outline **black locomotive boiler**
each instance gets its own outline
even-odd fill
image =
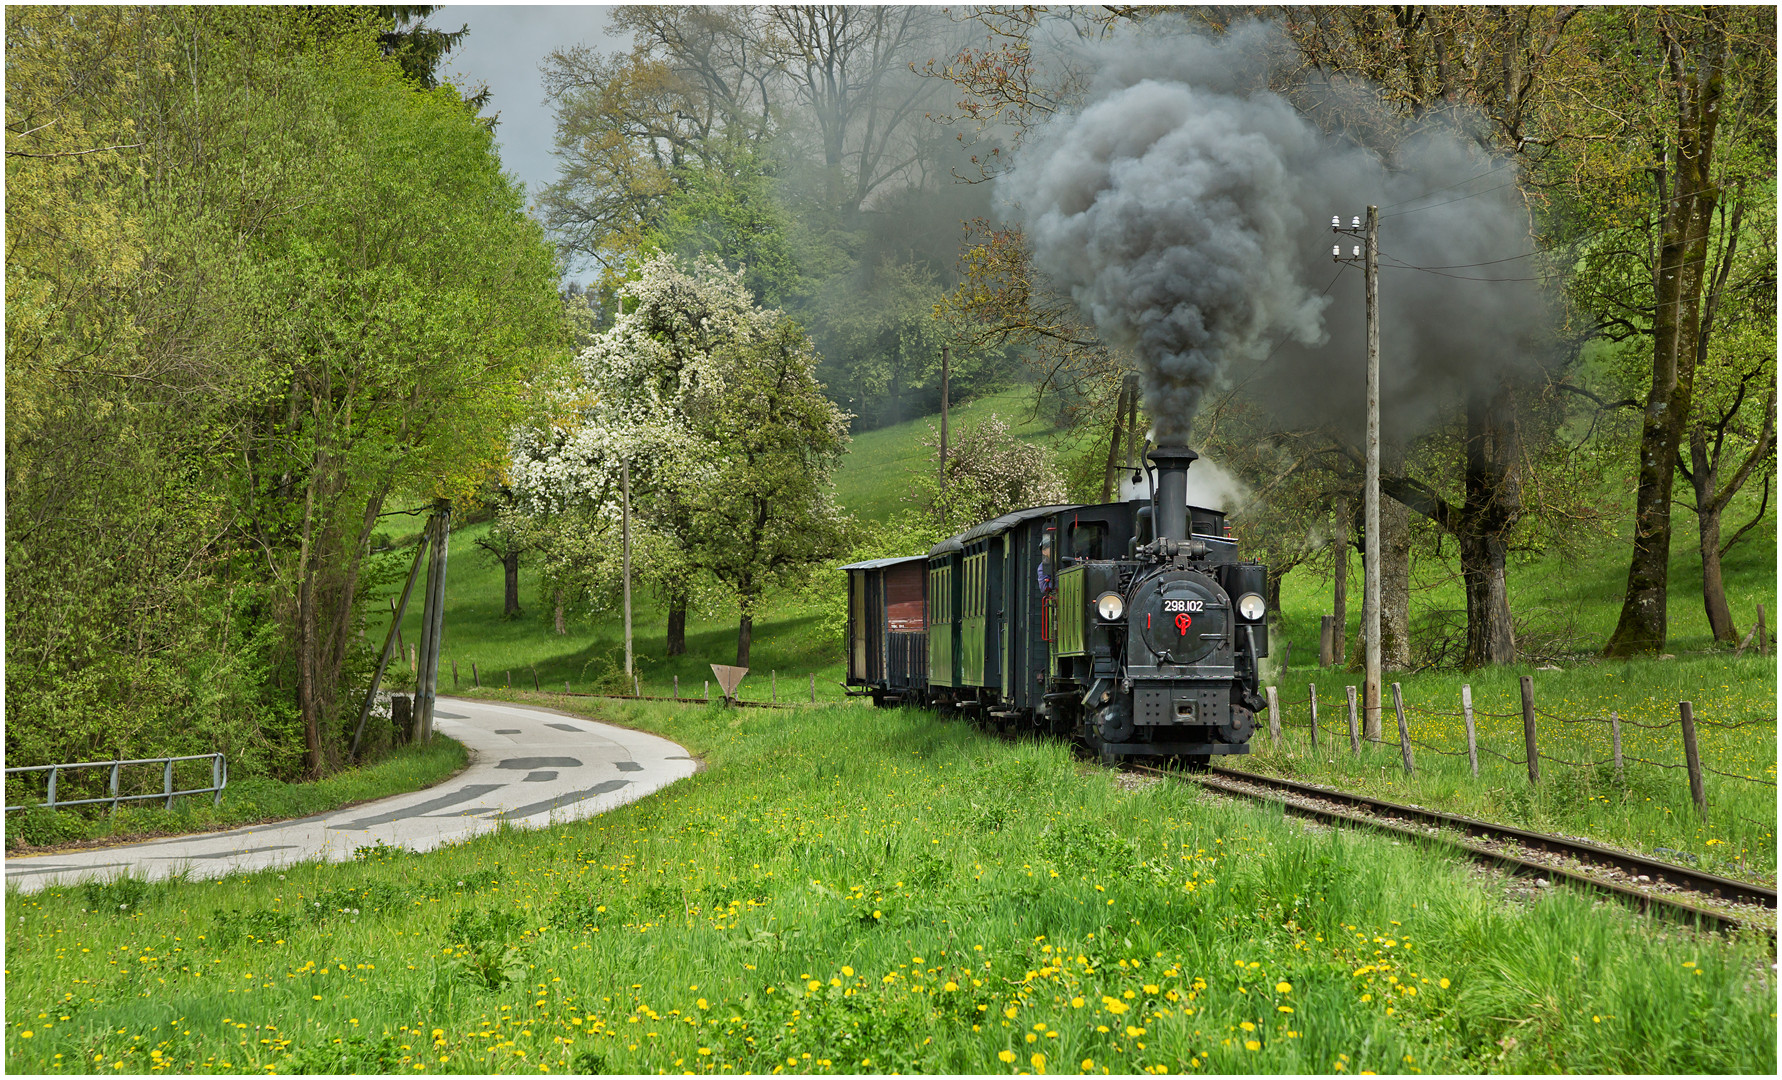
[[[1241,560],[1221,512],[1187,505],[1186,472],[1198,455],[1182,446],[1151,450],[1151,498],[1103,505],[1059,505],[1022,510],[982,523],[918,555],[849,564],[848,687],[882,705],[916,703],[956,711],[980,722],[1077,738],[1107,760],[1124,757],[1180,757],[1202,765],[1213,755],[1247,754],[1259,698],[1259,660],[1267,655],[1266,566]]]

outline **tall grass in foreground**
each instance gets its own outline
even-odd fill
[[[1171,783],[1129,789],[1118,776],[1079,763],[1062,744],[1004,744],[919,712],[833,707],[782,712],[600,704],[601,715],[674,738],[705,758],[706,772],[592,821],[497,833],[423,856],[384,852],[345,866],[303,865],[210,883],[150,886],[120,913],[109,885],[8,896],[6,1053],[10,1071],[703,1072],[1453,1072],[1492,1071],[1775,1072],[1775,974],[1764,942],[1699,936],[1557,889],[1528,896],[1449,858],[1373,836],[1310,827]]]
[[[1775,660],[1752,655],[1702,654],[1661,662],[1583,664],[1561,672],[1501,667],[1470,673],[1421,673],[1402,680],[1415,772],[1404,775],[1389,683],[1382,718],[1383,742],[1350,752],[1345,686],[1359,684],[1359,674],[1333,669],[1302,669],[1280,687],[1284,747],[1275,749],[1260,718],[1251,756],[1220,760],[1231,767],[1286,775],[1491,820],[1614,843],[1659,856],[1692,861],[1713,872],[1774,882],[1776,873],[1777,771]],[[1683,768],[1684,754],[1676,704],[1692,700],[1704,773],[1708,819],[1698,817]],[[1531,786],[1525,763],[1519,680],[1525,673],[1534,677],[1541,780]],[[1471,777],[1460,705],[1462,683],[1472,685],[1479,756],[1479,778]],[[1625,772],[1617,779],[1612,764],[1611,710],[1621,718]],[[1319,688],[1319,753],[1310,752],[1308,681]]]

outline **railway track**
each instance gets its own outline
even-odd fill
[[[1548,878],[1605,893],[1641,911],[1721,930],[1759,929],[1775,939],[1776,890],[1568,838],[1529,831],[1278,778],[1215,767],[1193,774],[1136,764],[1134,770],[1199,784],[1227,795],[1278,803],[1288,812],[1333,823],[1362,826],[1460,850],[1472,858],[1523,877]]]

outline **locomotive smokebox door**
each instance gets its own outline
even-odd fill
[[[1167,579],[1148,590],[1135,616],[1147,646],[1158,656],[1168,654],[1177,666],[1198,663],[1224,643],[1228,635],[1229,611],[1221,590],[1198,574],[1185,574]]]

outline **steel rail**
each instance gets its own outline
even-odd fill
[[[1483,839],[1513,842],[1529,848],[1578,859],[1585,864],[1612,867],[1634,876],[1645,875],[1693,892],[1733,902],[1760,905],[1775,911],[1777,904],[1776,890],[1585,842],[1373,798],[1339,790],[1242,771],[1214,767],[1207,773],[1286,791],[1456,831]]]
[[[1337,790],[1234,770],[1213,767],[1202,773],[1187,773],[1134,763],[1131,768],[1175,779],[1196,782],[1211,790],[1256,801],[1273,802],[1289,813],[1369,828],[1423,842],[1458,849],[1475,860],[1495,865],[1519,876],[1544,876],[1605,893],[1647,914],[1657,912],[1728,932],[1750,927],[1764,930],[1774,941],[1775,928],[1750,922],[1728,913],[1707,909],[1669,895],[1648,893],[1640,889],[1458,839],[1395,823],[1386,817],[1404,818],[1426,826],[1463,831],[1470,837],[1518,844],[1630,872],[1647,873],[1662,869],[1665,882],[1730,901],[1762,905],[1775,911],[1775,892],[1764,887],[1705,874],[1584,843],[1384,801]],[[1238,785],[1242,784],[1271,788],[1286,796],[1337,803],[1368,812],[1361,814],[1278,799]],[[1705,879],[1716,886],[1716,892],[1688,883]]]

